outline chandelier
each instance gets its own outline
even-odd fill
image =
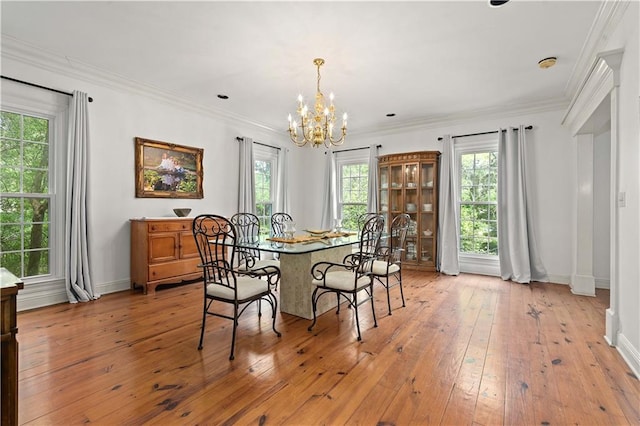
[[[293,120],[290,113],[288,117],[289,125],[288,129],[292,142],[299,147],[305,146],[308,142],[312,147],[318,147],[323,144],[326,147],[342,145],[346,134],[347,118],[347,113],[343,114],[342,124],[339,137],[334,137],[335,120],[335,108],[333,102],[334,96],[332,92],[330,95],[330,105],[326,106],[324,96],[320,90],[320,68],[324,63],[324,59],[320,58],[316,58],[313,62],[317,69],[317,89],[313,111],[310,111],[307,105],[303,103],[302,95],[298,95],[298,101],[297,114],[299,121]]]

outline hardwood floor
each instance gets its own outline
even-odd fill
[[[401,308],[398,289],[392,289],[393,316],[387,316],[386,295],[381,285],[375,290],[378,328],[374,328],[369,305],[361,305],[362,342],[357,342],[352,310],[342,309],[338,316],[333,309],[319,318],[313,333],[306,331],[310,321],[284,314],[277,316],[281,339],[272,332],[268,315],[259,320],[254,310],[241,317],[234,362],[228,360],[231,321],[209,317],[203,351],[197,351],[202,304],[201,283],[157,290],[156,295],[125,292],[107,295],[94,302],[74,305],[65,304],[19,313],[19,424],[71,425],[76,424],[284,424],[299,425],[324,424],[403,425],[407,424],[490,425],[640,424],[640,383],[616,351],[603,341],[608,292],[599,290],[597,298],[573,296],[566,285],[544,284],[520,285],[485,276],[463,275],[457,277],[405,271],[406,308]]]

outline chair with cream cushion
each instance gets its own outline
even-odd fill
[[[312,293],[313,321],[307,330],[311,331],[317,321],[316,311],[318,299],[325,294],[336,294],[338,305],[336,315],[340,310],[340,300],[342,296],[354,310],[357,330],[357,339],[361,341],[358,306],[370,299],[374,323],[374,327],[377,327],[373,294],[372,266],[380,240],[384,225],[383,216],[375,215],[368,220],[363,227],[360,236],[359,250],[346,256],[342,263],[326,262],[319,262],[313,265],[311,272],[313,277],[313,283],[316,287]]]
[[[221,216],[213,215],[199,215],[194,219],[192,229],[200,257],[204,280],[204,303],[200,339],[198,349],[202,350],[207,315],[233,320],[233,328],[230,355],[229,359],[233,361],[238,319],[253,302],[258,302],[258,316],[261,316],[261,300],[267,301],[271,306],[272,312],[272,328],[278,337],[282,336],[275,328],[277,305],[277,298],[272,294],[269,282],[262,278],[267,275],[279,276],[280,272],[278,268],[266,267],[261,270],[256,269],[243,271],[239,271],[234,266],[238,250],[236,246],[237,238],[237,232],[233,224],[227,219]],[[212,309],[215,301],[233,306],[232,316],[223,311],[218,312]]]
[[[404,245],[410,220],[409,214],[404,213],[393,218],[390,228],[390,232],[385,242],[379,247],[376,259],[373,263],[373,268],[372,272],[374,281],[381,283],[386,289],[389,315],[391,315],[390,288],[399,285],[403,308],[405,304],[402,285],[402,254],[404,251]]]

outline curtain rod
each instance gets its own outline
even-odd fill
[[[48,87],[36,84],[13,78],[2,75],[1,78],[33,87],[34,87],[50,91],[69,96],[73,96],[73,93],[71,93]],[[93,102],[93,98],[92,97],[88,97],[88,102]]]
[[[495,130],[493,131],[482,132],[476,133],[450,136],[453,138],[465,137],[481,135],[496,133],[499,131]],[[530,130],[534,127],[531,125],[525,127],[525,130]],[[443,139],[443,137],[438,137],[438,141],[444,140]],[[502,131],[506,131],[506,129],[502,129]],[[515,131],[518,128],[514,128]]]
[[[370,149],[370,148],[368,145],[367,147],[363,147],[346,149],[341,150],[333,151],[335,153],[339,153],[353,151],[359,150]],[[376,145],[376,148],[380,148],[383,146],[381,145]],[[326,152],[325,153],[326,155]]]
[[[281,150],[281,148],[276,146],[270,145],[263,143],[255,141],[253,141],[253,143],[259,145],[267,147],[278,150]],[[236,141],[240,141],[244,139],[241,137],[236,137]]]

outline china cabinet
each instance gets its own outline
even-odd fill
[[[438,210],[438,162],[440,153],[436,151],[417,152],[390,154],[379,157],[379,213],[384,215],[386,224],[390,224],[395,216],[406,212],[411,218],[404,249],[403,265],[409,269],[436,270],[437,240]]]

